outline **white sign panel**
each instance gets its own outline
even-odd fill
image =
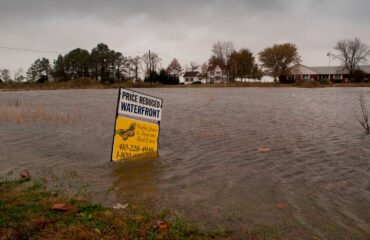
[[[163,100],[162,99],[151,96],[126,89],[120,89],[119,101],[118,110],[118,114],[142,118],[148,120],[161,121],[162,109],[162,104]]]

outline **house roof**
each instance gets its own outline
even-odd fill
[[[207,78],[207,74],[199,74],[199,76],[197,77],[202,78]]]
[[[208,67],[207,71],[213,71],[218,67],[220,67],[221,70],[226,70],[226,69],[219,65],[212,65]]]
[[[340,66],[324,66],[320,67],[309,67],[318,74],[328,75],[343,74],[348,74],[348,71],[344,69]]]
[[[183,77],[195,77],[201,72],[197,71],[188,71],[184,73]]]
[[[323,75],[348,74],[348,71],[341,66],[327,66],[313,67],[309,67],[301,64],[297,64],[299,65],[296,65],[291,68],[293,73],[293,74],[312,75],[319,74]],[[368,74],[370,74],[370,65],[363,65],[358,67],[363,71]]]
[[[370,65],[362,65],[364,66],[360,66],[360,69],[365,72],[365,73],[370,74]]]
[[[300,64],[293,66],[291,69],[293,74],[312,75],[317,74],[317,72],[312,69],[311,68],[301,64]]]

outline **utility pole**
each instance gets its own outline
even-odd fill
[[[151,87],[152,78],[151,80],[152,74],[152,72],[151,67],[152,69],[151,64],[151,52],[149,49],[149,55],[148,53],[149,59],[149,78],[150,85]]]
[[[330,51],[327,53],[327,55],[329,59],[329,66],[331,66],[331,57],[332,55]]]
[[[131,56],[129,56],[128,65],[128,77],[130,81],[132,80],[131,77]]]

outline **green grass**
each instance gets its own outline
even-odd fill
[[[354,236],[350,238],[342,230],[331,225],[324,226],[324,238],[315,235],[298,222],[292,221],[282,225],[261,224],[256,226],[247,226],[243,229],[235,230],[222,226],[209,230],[201,229],[197,223],[185,219],[170,210],[157,211],[149,210],[144,203],[132,204],[122,210],[116,210],[78,198],[73,198],[66,196],[58,196],[46,190],[45,181],[41,180],[30,181],[29,179],[21,180],[8,180],[0,181],[0,240],[33,239],[141,239],[218,239],[281,240],[288,239],[361,239]],[[66,212],[58,212],[51,209],[54,203],[64,203],[72,207]]]
[[[131,206],[123,210],[115,210],[80,199],[69,198],[65,196],[56,196],[45,190],[41,180],[32,182],[21,180],[15,181],[1,181],[0,186],[0,239],[208,239],[211,233],[202,233],[197,227],[183,220],[169,211],[153,212],[141,205]],[[72,206],[71,210],[67,212],[56,212],[51,209],[52,205],[56,203],[64,203]],[[158,219],[167,224],[165,228],[159,230],[158,223]],[[212,233],[215,236],[222,236],[217,233]]]

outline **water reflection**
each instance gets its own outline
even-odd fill
[[[134,199],[139,201],[144,199],[145,200],[152,198],[158,191],[159,187],[158,185],[160,172],[160,168],[158,162],[157,155],[146,155],[144,156],[138,157],[128,160],[120,161],[113,163],[113,167],[114,181],[113,179],[112,187],[118,199]]]

